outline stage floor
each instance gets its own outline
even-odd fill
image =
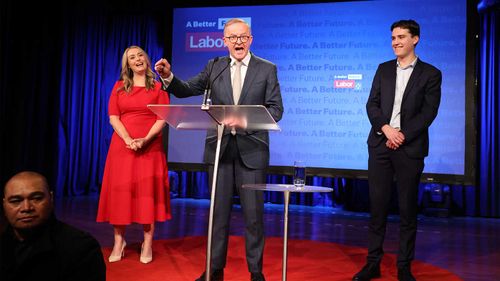
[[[497,237],[500,232],[500,219],[474,218],[464,217],[438,218],[419,216],[419,227],[417,238],[416,259],[448,270],[465,280],[478,281],[497,280],[500,275],[500,244]],[[367,247],[367,225],[370,216],[366,213],[347,212],[339,208],[310,207],[291,205],[289,215],[289,239],[297,239],[336,243],[349,246]],[[171,202],[173,219],[167,222],[156,224],[155,239],[168,239],[192,236],[206,236],[208,217],[209,201],[202,199],[173,199]],[[58,218],[93,234],[104,247],[111,247],[113,243],[112,228],[108,223],[95,223],[98,197],[56,198],[56,213]],[[265,204],[265,232],[268,237],[283,237],[283,205],[273,204]],[[398,216],[390,216],[384,249],[386,253],[396,254],[398,246]],[[242,214],[239,206],[235,205],[233,209],[230,236],[242,236],[244,227]],[[142,226],[132,225],[127,228],[126,238],[128,243],[140,243],[142,239]]]

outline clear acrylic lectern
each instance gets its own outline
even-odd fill
[[[237,130],[256,130],[279,131],[279,127],[265,106],[259,105],[211,105],[203,109],[198,105],[170,105],[152,104],[147,107],[164,120],[172,127],[179,130],[198,130],[217,129],[217,144],[214,162],[214,167],[211,194],[207,241],[206,260],[206,281],[210,281],[212,232],[215,195],[220,154],[220,148],[226,120],[237,120],[241,127]]]

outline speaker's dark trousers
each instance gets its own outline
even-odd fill
[[[249,272],[262,272],[262,267],[264,244],[264,236],[263,213],[264,204],[262,191],[255,191],[241,188],[242,184],[266,183],[266,171],[263,169],[250,169],[246,167],[241,160],[236,143],[236,137],[232,136],[225,150],[219,163],[215,201],[213,228],[211,268],[215,270],[224,268],[226,264],[231,213],[233,202],[233,197],[235,193],[239,194],[241,207],[243,213],[245,225],[245,240],[246,256]],[[212,185],[212,180],[214,165],[209,165],[209,184]]]

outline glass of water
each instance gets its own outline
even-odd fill
[[[306,173],[305,169],[306,170],[304,161],[294,161],[294,167],[293,184],[297,187],[302,187],[305,185]]]

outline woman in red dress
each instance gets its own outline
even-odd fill
[[[147,104],[169,104],[168,94],[161,89],[161,83],[154,80],[156,76],[152,70],[150,59],[144,50],[136,46],[131,46],[125,50],[122,59],[122,68],[120,78],[114,85],[109,101],[108,112],[111,124],[114,130],[107,156],[102,184],[97,217],[97,222],[108,222],[114,226],[114,246],[109,258],[109,262],[119,261],[123,257],[126,244],[124,237],[126,225],[133,223],[143,224],[144,240],[141,247],[140,261],[145,264],[152,261],[152,245],[155,221],[163,222],[171,218],[170,210],[167,165],[163,148],[161,131],[166,124],[147,108]]]

